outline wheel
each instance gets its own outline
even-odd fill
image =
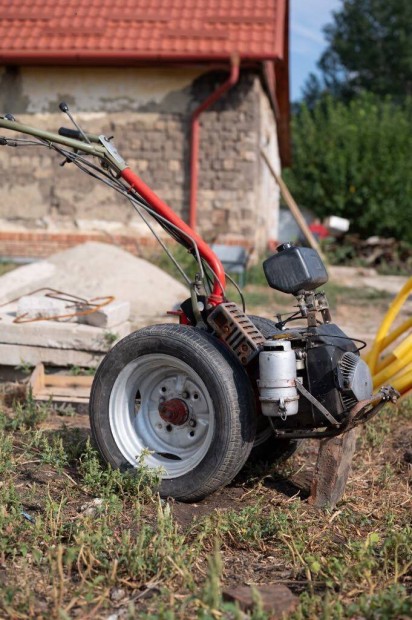
[[[144,461],[150,468],[162,468],[160,494],[184,501],[198,500],[230,482],[246,461],[253,444],[255,432],[255,409],[254,396],[248,375],[240,364],[222,344],[206,332],[187,326],[166,324],[144,328],[124,338],[108,353],[99,367],[93,383],[90,402],[90,418],[93,437],[104,459],[116,468],[132,467],[143,451],[150,450]]]
[[[269,464],[281,463],[293,455],[301,444],[301,440],[275,439],[273,430],[267,417],[260,413],[257,387],[255,379],[253,382],[256,387],[256,393],[257,409],[258,413],[257,420],[255,440],[249,459],[250,463],[260,461]],[[249,315],[250,319],[261,332],[266,339],[280,331],[272,320],[266,318],[253,315]],[[258,372],[256,367],[255,372]]]

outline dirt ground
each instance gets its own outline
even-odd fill
[[[124,483],[102,469],[86,444],[89,432],[87,415],[15,401],[20,389],[3,383],[3,407],[0,452],[0,618],[92,618],[110,620],[137,618],[173,620],[177,618],[232,619],[245,617],[237,607],[224,602],[221,591],[236,585],[285,584],[299,598],[296,609],[286,617],[300,620],[304,618],[399,619],[412,618],[411,519],[412,401],[405,400],[399,408],[389,408],[360,432],[352,471],[344,498],[334,510],[320,512],[307,504],[307,490],[316,456],[317,442],[305,441],[298,452],[282,466],[270,467],[250,462],[229,486],[196,504],[159,501],[155,492],[145,491],[144,485],[130,491]],[[335,320],[348,334],[371,341],[392,297],[367,296],[362,285],[348,304],[345,290],[338,289],[333,315]],[[248,616],[261,620],[275,617],[257,606]],[[248,312],[273,317],[267,306],[255,304]],[[406,305],[401,317],[410,316],[411,308]],[[31,414],[34,424],[26,423]]]

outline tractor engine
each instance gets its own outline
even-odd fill
[[[284,244],[278,248],[278,252],[264,262],[263,267],[269,286],[279,291],[294,295],[297,300],[298,311],[283,322],[280,317],[269,338],[263,336],[250,319],[233,302],[218,305],[207,318],[207,322],[219,336],[229,346],[256,381],[261,413],[268,418],[277,435],[291,437],[315,437],[339,433],[346,429],[351,420],[351,414],[359,403],[369,402],[372,396],[373,387],[371,374],[367,365],[359,356],[359,346],[332,322],[327,300],[324,292],[314,292],[318,287],[327,282],[327,272],[317,252],[312,249]],[[305,324],[295,328],[286,327],[290,320],[300,319]]]

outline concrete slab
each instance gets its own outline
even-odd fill
[[[20,366],[24,365],[35,366],[41,362],[47,365],[66,367],[68,366],[91,367],[97,367],[104,355],[97,353],[67,349],[60,349],[41,347],[28,346],[5,344],[0,344],[0,364],[11,366]]]
[[[15,314],[10,310],[9,312],[0,314],[0,343],[11,345],[26,345],[30,347],[54,348],[67,350],[69,349],[102,353],[106,352],[113,346],[114,342],[130,333],[131,329],[130,323],[126,321],[109,330],[97,327],[69,322],[45,321],[37,321],[25,323],[14,323]],[[0,365],[8,363],[0,360]],[[8,306],[9,310],[14,306]]]
[[[79,316],[78,322],[101,328],[115,328],[116,326],[129,320],[130,312],[130,302],[126,301],[113,301],[113,302],[102,308],[98,311],[80,318]]]

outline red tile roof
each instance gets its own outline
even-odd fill
[[[136,62],[152,60],[197,60],[226,59],[235,53],[242,59],[271,60],[284,58],[284,35],[287,0],[0,0],[0,63],[40,63],[57,64],[61,62],[103,63],[124,62]]]

